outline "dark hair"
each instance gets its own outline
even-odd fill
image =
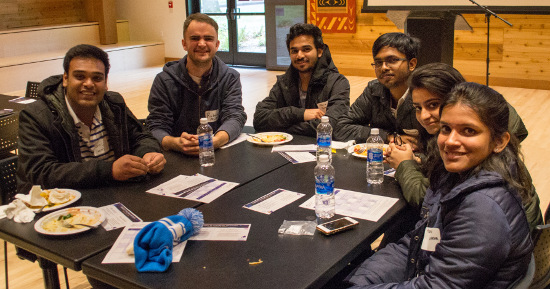
[[[475,175],[482,170],[491,171],[500,174],[511,187],[515,188],[521,197],[524,204],[528,202],[532,196],[532,182],[526,167],[524,166],[518,140],[513,134],[510,134],[510,140],[505,148],[499,153],[491,152],[489,156],[477,166],[465,174],[449,173],[445,169],[438,149],[428,152],[437,154],[432,159],[435,161],[430,162],[429,175],[432,188],[439,188],[450,189],[458,183],[470,177]],[[463,82],[455,86],[444,100],[440,108],[440,116],[443,112],[445,107],[459,104],[468,106],[477,114],[480,119],[488,128],[493,140],[508,132],[509,112],[508,104],[502,95],[496,91],[486,86],[471,82]]]
[[[377,38],[374,43],[372,49],[373,57],[375,57],[381,49],[387,46],[397,49],[400,52],[406,55],[407,61],[417,57],[420,46],[420,41],[419,39],[400,32],[393,32],[384,34]]]
[[[321,30],[316,26],[312,24],[306,23],[297,23],[290,28],[290,32],[287,36],[286,41],[287,48],[290,52],[290,42],[295,38],[302,35],[307,35],[312,36],[314,40],[314,44],[316,49],[322,49],[324,46]]]
[[[86,44],[81,44],[71,48],[66,54],[64,58],[63,64],[64,72],[68,74],[69,70],[70,63],[73,58],[91,58],[96,59],[102,61],[105,67],[105,75],[107,78],[110,68],[109,58],[107,53],[101,49],[95,46]]]
[[[218,25],[216,21],[208,15],[200,13],[193,13],[186,18],[184,22],[183,31],[183,36],[185,39],[185,33],[187,30],[191,22],[194,21],[205,23],[210,25],[214,27],[217,35],[218,33]]]
[[[409,81],[409,88],[411,92],[415,89],[419,88],[423,88],[443,99],[451,90],[456,85],[459,83],[465,82],[465,80],[458,70],[447,64],[443,63],[431,63],[422,66],[414,70],[411,75]]]

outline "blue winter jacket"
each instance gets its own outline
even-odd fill
[[[422,206],[422,220],[417,223],[416,228],[399,241],[379,251],[361,265],[349,280],[357,288],[506,288],[525,273],[529,264],[533,247],[526,218],[521,201],[515,190],[510,189],[500,175],[494,172],[483,171],[459,184],[447,193],[428,190]],[[433,234],[425,236],[426,228],[437,228],[440,232],[440,240],[433,251],[423,250],[420,246],[430,238],[435,239]]]
[[[242,105],[242,90],[239,73],[235,70],[230,68],[217,57],[213,57],[213,64],[207,88],[200,96],[193,88],[195,84],[189,75],[186,68],[187,56],[177,61],[168,62],[156,77],[152,85],[148,103],[149,115],[147,119],[147,124],[154,137],[161,143],[163,138],[168,135],[178,137],[184,132],[191,134],[196,134],[200,119],[209,115],[218,115],[217,120],[209,123],[214,132],[222,130],[228,132],[230,142],[238,137],[246,121],[246,114]]]

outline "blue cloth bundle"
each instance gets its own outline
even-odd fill
[[[172,254],[173,246],[178,244],[186,240],[193,235],[197,234],[204,224],[203,216],[201,212],[192,208],[185,208],[176,215],[166,217],[158,221],[149,224],[142,229],[137,235],[134,242],[135,266],[139,272],[163,272],[167,270],[172,261]]]

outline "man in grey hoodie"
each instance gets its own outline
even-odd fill
[[[199,149],[196,131],[199,124],[200,118],[206,117],[214,131],[213,146],[218,148],[238,137],[246,121],[246,116],[242,102],[242,93],[239,73],[235,70],[230,68],[215,55],[219,46],[217,23],[207,15],[196,13],[188,16],[184,23],[184,38],[182,42],[183,48],[187,51],[187,55],[178,61],[169,62],[164,66],[163,71],[156,76],[151,89],[148,103],[149,115],[147,119],[147,124],[153,135],[161,144],[164,149],[177,151],[190,155],[198,155]]]

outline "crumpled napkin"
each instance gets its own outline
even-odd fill
[[[15,195],[15,198],[23,201],[35,207],[41,207],[48,204],[48,202],[45,198],[40,195],[42,193],[41,186],[37,185],[34,185],[30,191],[29,194],[25,195],[23,194],[19,194]]]
[[[167,270],[172,261],[172,252],[174,244],[177,244],[186,240],[193,235],[197,234],[204,224],[203,216],[201,212],[192,208],[186,208],[175,215],[166,217],[160,220],[149,224],[142,229],[137,235],[134,240],[134,244],[135,266],[139,272],[163,272]]]
[[[35,214],[32,210],[27,207],[23,201],[16,199],[9,204],[1,207],[0,210],[0,219],[6,217],[13,220],[18,223],[26,223],[30,222],[35,218]]]

